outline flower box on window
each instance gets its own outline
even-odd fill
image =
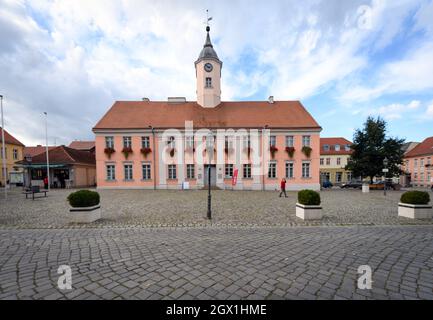
[[[309,158],[311,154],[312,150],[312,148],[308,146],[303,146],[302,148],[302,152],[303,152],[305,156]]]
[[[278,150],[278,148],[276,146],[272,145],[270,146],[270,150],[272,158],[276,157],[275,156],[275,154]]]
[[[126,160],[129,156],[129,154],[131,154],[133,152],[131,147],[124,147],[122,150],[123,155],[124,154]]]
[[[142,147],[141,152],[144,156],[146,159],[149,153],[150,154],[152,152],[151,148],[143,148]]]
[[[104,149],[104,153],[109,157],[107,158],[111,158],[111,156],[114,152],[115,154],[115,152],[114,148],[108,147]]]
[[[295,148],[293,147],[286,147],[285,150],[290,158],[293,158],[294,152],[295,152]]]

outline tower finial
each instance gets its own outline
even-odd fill
[[[210,30],[209,20],[210,22],[212,19],[212,17],[209,17],[209,10],[206,10],[207,18],[206,23],[207,27],[206,25],[206,31],[209,32]]]

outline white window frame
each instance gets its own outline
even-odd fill
[[[150,148],[150,137],[148,136],[142,136],[142,148]]]
[[[341,145],[337,144],[334,146],[335,150],[336,151],[340,151],[340,146]]]
[[[176,180],[177,178],[177,165],[175,164],[172,164],[168,165],[168,179],[171,180]]]
[[[328,144],[325,144],[323,148],[324,150],[325,151],[329,151],[330,147]]]
[[[294,147],[294,136],[292,135],[287,135],[285,141],[286,139],[286,147]]]
[[[205,80],[205,87],[208,88],[212,88],[212,78],[210,77],[206,77]]]
[[[294,162],[292,161],[286,161],[285,166],[285,175],[287,179],[293,179],[294,177]]]
[[[269,161],[268,166],[268,179],[276,179],[277,177],[277,162],[275,161]]]
[[[306,135],[302,136],[302,146],[305,146],[310,147],[311,143],[311,136],[309,135]]]
[[[112,136],[106,136],[105,139],[105,144],[106,148],[114,148],[114,137]]]
[[[106,164],[106,180],[109,181],[115,181],[116,179],[115,169],[115,165],[113,164]]]
[[[272,146],[276,147],[276,137],[275,135],[271,135],[269,138],[269,146],[272,147]]]
[[[187,179],[195,179],[195,165],[193,164],[188,164],[186,165]]]
[[[233,164],[225,164],[225,177],[228,178],[232,178],[233,176],[234,168]]]
[[[123,147],[126,148],[132,148],[132,137],[130,136],[124,136],[123,139]]]
[[[152,173],[151,163],[147,162],[146,163],[142,163],[142,180],[151,180],[152,178]]]
[[[311,178],[311,162],[309,161],[303,161],[302,164],[302,178],[306,179]],[[307,173],[309,174],[306,174]]]
[[[129,163],[127,163],[123,165],[124,176],[124,180],[127,181],[133,181],[133,164]]]

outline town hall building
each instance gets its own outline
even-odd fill
[[[139,101],[117,101],[94,127],[97,174],[97,188],[104,189],[199,189],[211,184],[215,188],[234,190],[278,190],[282,177],[287,179],[286,190],[320,189],[319,163],[320,159],[320,126],[299,101],[276,101],[271,97],[265,101],[221,101],[221,74],[223,65],[211,42],[208,25],[205,44],[195,63],[197,90],[197,101],[188,101],[184,98],[170,98],[166,101],[151,101],[145,98]]]

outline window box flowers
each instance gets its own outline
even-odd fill
[[[149,153],[150,154],[152,152],[151,148],[143,148],[142,147],[141,152],[144,156],[146,159]]]
[[[123,155],[124,153],[125,159],[128,159],[130,153],[131,154],[133,152],[131,147],[124,147],[122,150]]]
[[[111,156],[114,152],[115,154],[115,152],[114,148],[110,147],[108,147],[104,149],[104,153],[108,156],[109,159],[111,159]]]
[[[275,156],[275,154],[278,150],[278,148],[276,146],[272,145],[270,146],[270,150],[272,158],[276,157]]]
[[[312,148],[308,146],[303,146],[302,148],[302,152],[303,152],[305,156],[309,158],[311,154],[312,150]]]
[[[286,147],[285,150],[290,158],[293,158],[294,152],[295,152],[295,148],[293,147]]]

